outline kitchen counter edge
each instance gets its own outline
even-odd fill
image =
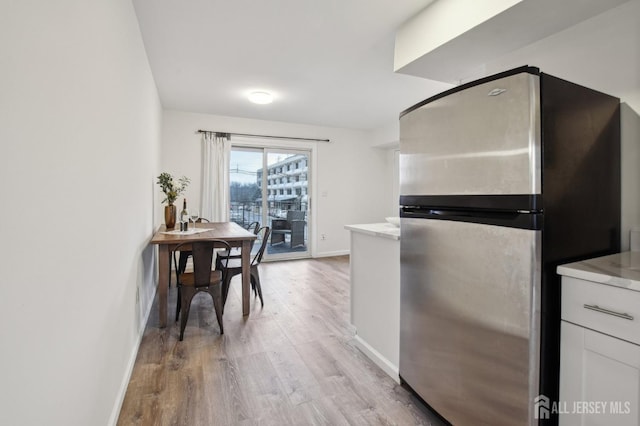
[[[389,223],[373,223],[371,224],[363,224],[345,225],[344,228],[351,231],[370,235],[394,240],[400,240],[400,228],[393,225]]]
[[[556,271],[560,275],[567,276],[622,288],[640,292],[640,252],[636,251],[628,251],[610,255],[604,256],[558,266]]]

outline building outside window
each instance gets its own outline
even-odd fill
[[[307,164],[305,155],[293,155],[277,163],[270,165],[266,175],[273,177],[267,181],[268,206],[270,215],[277,217],[286,217],[286,210],[306,210],[308,201],[307,198]],[[256,175],[260,176],[264,173],[261,168]]]

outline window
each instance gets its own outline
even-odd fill
[[[255,221],[270,227],[274,221],[287,218],[292,211],[303,217],[303,228],[281,234],[276,242],[270,241],[264,256],[270,259],[279,259],[309,256],[309,246],[308,242],[311,219],[306,187],[307,183],[305,175],[308,170],[303,168],[311,151],[238,145],[232,145],[230,163],[230,219],[243,226]]]

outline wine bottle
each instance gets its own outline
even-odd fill
[[[187,204],[186,199],[185,197],[183,200],[183,208],[180,214],[180,220],[183,225],[182,226],[184,231],[188,231],[189,215],[187,208]]]

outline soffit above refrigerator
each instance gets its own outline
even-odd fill
[[[625,3],[630,0],[497,0],[487,3],[474,0],[438,0],[431,4],[400,27],[396,33],[394,57],[394,71],[438,81],[457,84],[484,75],[484,64],[491,62],[510,52],[517,50]]]

